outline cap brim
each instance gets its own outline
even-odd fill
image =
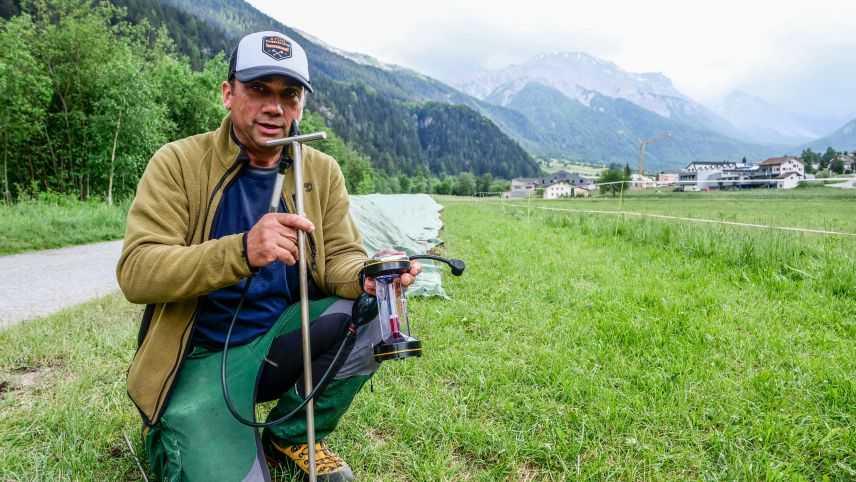
[[[239,72],[235,72],[235,77],[242,82],[248,82],[262,77],[275,75],[284,76],[294,80],[298,82],[311,92],[313,92],[312,87],[308,80],[294,71],[283,67],[264,66],[262,67],[256,67],[245,69]]]

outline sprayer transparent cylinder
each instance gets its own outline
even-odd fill
[[[409,338],[410,330],[406,304],[406,296],[395,281],[400,280],[400,276],[380,276],[375,279],[380,321],[383,340],[405,340]]]

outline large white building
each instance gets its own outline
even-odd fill
[[[775,187],[789,189],[797,186],[800,179],[805,179],[805,165],[797,158],[787,156],[776,158],[770,158],[756,165],[747,163],[695,161],[689,164],[679,175],[679,186],[703,190],[709,189],[767,187]]]
[[[727,181],[732,184],[735,179],[740,178],[739,172],[747,172],[753,169],[752,164],[723,161],[693,161],[686,168],[679,173],[678,187],[691,187],[701,189],[715,189],[723,187],[723,183]]]

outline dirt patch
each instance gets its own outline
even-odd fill
[[[19,379],[19,383],[22,388],[27,389],[37,386],[39,381],[47,371],[51,369],[44,369],[40,370],[36,369],[38,370],[27,371],[20,374]]]
[[[386,445],[391,438],[393,437],[393,433],[391,431],[376,427],[372,428],[368,431],[368,435],[373,444],[378,447]]]
[[[36,390],[44,384],[44,380],[51,377],[56,371],[56,367],[42,367],[38,368],[26,367],[20,367],[9,371],[0,371],[0,395],[5,396],[20,396],[21,394]]]
[[[541,470],[540,470],[528,462],[518,468],[516,476],[516,480],[523,482],[531,482],[537,480],[543,480],[544,475]]]
[[[109,447],[106,454],[102,455],[102,458],[106,460],[109,459],[113,459],[122,458],[128,450],[126,446],[122,445],[114,445]]]

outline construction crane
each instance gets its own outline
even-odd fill
[[[642,179],[644,176],[643,163],[644,155],[644,151],[645,145],[665,139],[672,137],[674,135],[670,132],[667,132],[659,136],[647,140],[643,140],[639,139],[640,150],[639,165],[639,169],[640,185],[642,185]]]

